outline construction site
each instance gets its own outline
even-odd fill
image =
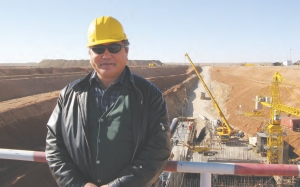
[[[249,66],[244,64],[194,64],[186,53],[186,62],[181,64],[165,64],[158,61],[129,61],[128,65],[133,73],[142,76],[157,86],[163,94],[167,103],[170,125],[174,127],[172,134],[172,153],[169,160],[176,161],[221,163],[244,163],[265,165],[272,164],[281,164],[300,165],[300,104],[299,100],[300,90],[297,78],[300,72],[300,66],[273,66],[269,64],[257,64]],[[76,62],[45,60],[33,66],[0,66],[0,85],[1,89],[0,98],[0,148],[39,151],[45,151],[46,124],[56,103],[59,92],[65,85],[74,80],[83,77],[92,70],[88,61],[80,61]],[[19,187],[45,186],[53,187],[57,186],[50,172],[46,163],[40,163],[1,159],[0,164],[0,187]],[[252,187],[256,186],[273,187],[295,187],[300,186],[300,176],[287,176],[225,175],[212,173],[210,182],[212,187]],[[200,187],[201,173],[162,172],[160,179],[159,187]]]

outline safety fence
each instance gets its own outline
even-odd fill
[[[201,174],[200,181],[200,186],[211,187],[213,181],[212,176],[215,177],[217,173],[217,175],[227,175],[262,176],[281,176],[300,177],[300,165],[274,164],[261,164],[239,163],[224,163],[202,162],[173,161],[168,161],[167,165],[164,170],[164,172],[169,173],[188,173]],[[22,150],[4,149],[0,149],[0,159],[21,160],[25,161],[42,162],[46,162],[45,156],[45,152],[33,151]]]

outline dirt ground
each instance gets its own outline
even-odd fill
[[[59,68],[23,67],[0,67],[0,140],[0,148],[18,149],[27,150],[36,150],[43,151],[45,146],[46,127],[45,126],[54,107],[60,90],[68,83],[84,76],[92,69],[88,67],[82,67],[78,68],[72,67]],[[271,85],[274,72],[278,70],[285,79],[296,82],[299,77],[300,68],[260,66],[254,67],[230,66],[213,66],[209,68],[210,70],[210,77],[211,81],[209,87],[223,112],[232,126],[243,131],[249,136],[254,135],[257,127],[267,120],[269,116],[268,109],[264,109],[266,117],[256,118],[245,117],[242,113],[254,110],[254,103],[253,98],[260,93],[267,87]],[[183,100],[193,94],[193,90],[197,87],[198,79],[189,65],[164,65],[155,67],[139,66],[134,66],[130,67],[132,72],[146,78],[157,86],[162,91],[168,106],[170,121],[175,117],[182,115],[182,110]],[[24,187],[41,186],[56,186],[56,185],[45,163],[34,163],[21,161],[5,160],[0,160],[0,186],[20,186]],[[300,155],[300,145],[299,133],[294,132],[287,130],[288,135],[286,139],[290,144],[294,152]],[[288,96],[285,90],[282,95],[282,100],[286,105],[300,108],[299,105],[295,105],[295,99]],[[300,92],[293,89],[299,98]],[[192,102],[196,102],[198,98],[194,97]],[[200,66],[198,71],[202,72]]]

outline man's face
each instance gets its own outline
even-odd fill
[[[122,47],[120,51],[116,53],[110,53],[106,48],[103,54],[97,54],[91,49],[89,50],[90,58],[90,63],[97,73],[97,74],[101,81],[101,79],[105,79],[116,80],[120,75],[125,67],[128,60],[128,50],[130,49]],[[107,46],[111,44],[116,44],[114,43],[107,43],[102,45]],[[121,42],[117,42],[117,43],[123,46],[125,45]]]

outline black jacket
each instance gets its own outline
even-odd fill
[[[91,73],[84,78],[73,82],[66,86],[60,93],[57,104],[47,124],[48,131],[46,141],[46,158],[52,173],[59,186],[64,187],[79,187],[83,186],[88,182],[97,181],[93,176],[93,169],[90,148],[88,143],[87,116],[87,97],[89,89],[89,84]],[[126,66],[130,75],[130,102],[132,109],[132,116],[134,148],[132,155],[132,163],[125,168],[114,181],[110,182],[108,186],[117,187],[147,187],[152,185],[162,172],[167,162],[170,152],[170,132],[169,128],[166,104],[162,94],[153,84],[143,78],[130,73],[129,68]]]

